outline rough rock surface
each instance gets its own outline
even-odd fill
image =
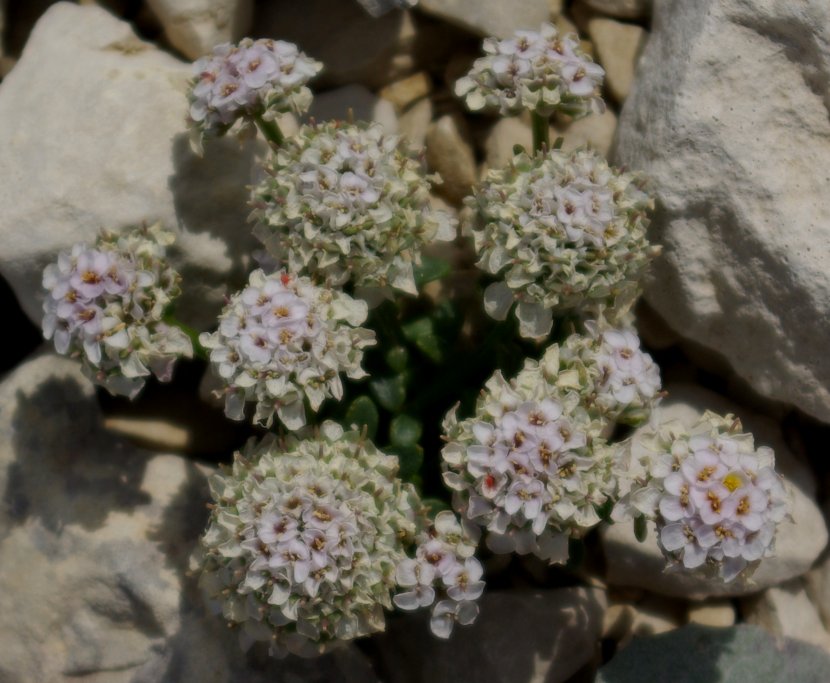
[[[41,280],[43,268],[61,251],[80,241],[93,240],[102,228],[116,232],[129,226],[159,220],[177,232],[178,257],[173,260],[183,277],[184,294],[179,305],[180,317],[195,325],[209,324],[221,307],[226,283],[241,280],[254,241],[246,224],[248,192],[245,186],[251,182],[256,146],[223,139],[206,147],[203,159],[191,151],[185,124],[188,66],[137,38],[128,25],[96,6],[80,6],[62,2],[51,7],[36,26],[20,61],[0,85],[0,219],[0,273],[9,281],[26,313],[39,324],[41,317]]]
[[[512,0],[506,3],[502,0],[420,0],[418,6],[421,10],[459,26],[483,37],[494,36],[505,38],[510,36],[518,29],[538,30],[539,26],[550,18],[550,9],[547,0]]]
[[[355,121],[377,122],[381,124],[387,133],[394,134],[399,128],[394,106],[391,102],[377,96],[363,86],[354,84],[327,91],[315,96],[310,109],[306,118],[321,121],[332,119],[347,120],[351,117]]]
[[[93,388],[72,361],[45,353],[23,364],[0,384],[0,586],[0,680],[9,683],[80,681],[99,683],[172,683],[197,680],[207,683],[258,683],[266,681],[374,681],[360,654],[348,648],[339,656],[316,662],[293,660],[290,664],[246,659],[223,622],[206,614],[199,595],[186,574],[189,556],[204,525],[208,496],[203,468],[173,455],[158,455],[134,448],[103,430]]]
[[[645,291],[647,300],[675,330],[703,345],[718,350],[761,395],[795,405],[822,421],[830,421],[830,362],[826,341],[830,335],[830,197],[827,191],[830,156],[830,7],[825,0],[805,0],[795,3],[772,0],[667,0],[656,5],[651,37],[640,60],[637,80],[623,110],[616,146],[615,161],[650,175],[660,205],[652,225],[651,240],[664,246],[663,256],[653,264],[653,285]]]
[[[447,114],[434,121],[429,125],[426,135],[426,160],[431,170],[440,174],[443,182],[436,187],[436,192],[454,204],[460,204],[469,193],[476,180],[476,168],[474,155],[463,118]]]
[[[798,639],[819,646],[830,652],[830,635],[823,625],[817,606],[808,595],[801,580],[795,580],[784,585],[770,588],[758,597],[743,600],[742,613],[746,622],[759,625],[775,635]]]
[[[810,471],[796,459],[785,444],[776,425],[732,404],[718,395],[698,387],[680,385],[668,387],[669,397],[660,407],[659,418],[661,422],[675,419],[691,425],[707,408],[723,414],[731,412],[741,419],[745,430],[754,434],[756,445],[769,445],[776,453],[776,470],[783,474],[792,498],[792,522],[784,521],[777,531],[775,556],[763,560],[749,583],[725,583],[715,580],[705,580],[681,571],[664,571],[666,563],[656,541],[656,532],[653,524],[649,523],[647,539],[642,543],[636,541],[632,523],[619,523],[602,529],[602,538],[607,567],[608,584],[642,588],[659,594],[700,599],[711,596],[735,596],[753,593],[805,574],[827,545],[828,533],[824,519],[815,502],[815,482]]]
[[[454,683],[460,681],[486,681],[492,683],[562,683],[593,658],[601,632],[605,602],[604,592],[594,589],[564,588],[544,591],[487,592],[480,600],[481,613],[473,626],[456,628],[450,641],[440,641],[431,636],[425,619],[421,615],[398,618],[390,622],[386,633],[376,639],[378,651],[388,683]]]
[[[253,9],[253,0],[148,0],[148,4],[163,26],[165,34],[172,45],[188,58],[195,59],[210,52],[215,45],[227,42],[235,42],[249,33]]]

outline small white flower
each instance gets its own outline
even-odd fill
[[[356,326],[365,320],[368,310],[366,304],[337,291],[315,286],[307,277],[296,277],[281,273],[266,274],[260,269],[251,274],[248,286],[232,298],[220,316],[218,331],[200,336],[202,345],[211,351],[210,358],[218,375],[225,382],[226,414],[232,419],[243,419],[245,402],[256,403],[254,421],[270,427],[276,413],[286,427],[295,431],[305,425],[304,399],[316,411],[326,397],[342,397],[341,372],[354,379],[365,376],[361,363],[364,348],[374,343],[374,332]]]
[[[166,261],[165,247],[172,242],[172,234],[155,226],[128,231],[120,236],[104,235],[92,246],[77,244],[68,252],[60,253],[56,262],[46,267],[42,276],[45,290],[43,329],[45,338],[53,340],[57,353],[81,357],[86,376],[112,393],[134,397],[143,386],[147,376],[153,374],[161,381],[169,381],[173,362],[180,356],[191,357],[192,349],[190,339],[179,329],[162,322],[165,310],[179,294],[179,276]]]
[[[503,319],[516,301],[521,335],[533,338],[545,338],[551,330],[552,313],[575,309],[587,314],[602,314],[609,320],[619,319],[629,308],[638,294],[640,277],[655,252],[646,239],[647,211],[653,204],[637,186],[642,183],[636,176],[613,169],[596,153],[582,148],[570,153],[552,150],[531,157],[524,153],[517,154],[505,169],[492,169],[465,204],[471,209],[466,226],[472,233],[480,269],[500,278],[485,291],[485,310],[496,319]],[[621,372],[635,373],[647,392],[649,378],[639,375],[608,340],[609,364],[621,366]],[[632,391],[624,383],[606,386],[606,392],[619,394],[623,402]],[[623,331],[619,339],[612,334],[613,343],[629,341]]]
[[[731,416],[721,417],[707,412],[690,431],[673,422],[650,429],[639,438],[647,478],[642,488],[632,490],[623,506],[634,507],[627,513],[656,520],[659,544],[669,561],[682,563],[685,568],[716,572],[725,583],[752,573],[760,560],[773,554],[776,525],[787,515],[788,497],[779,477],[774,471],[774,458],[768,448],[755,449],[752,435],[740,433],[740,424]],[[614,519],[621,519],[622,510]]]
[[[408,561],[406,551],[426,525],[414,512],[422,507],[413,488],[396,480],[397,459],[380,452],[357,432],[345,432],[333,423],[324,423],[318,436],[301,440],[291,435],[281,442],[270,436],[258,444],[251,443],[227,473],[214,475],[210,482],[215,504],[197,559],[201,568],[201,585],[226,620],[240,625],[241,642],[268,641],[275,655],[291,652],[307,656],[327,651],[332,644],[384,629],[383,609],[390,609],[397,579],[409,579],[405,570],[395,571]],[[418,599],[426,604],[428,568],[411,584],[422,589]]]
[[[413,269],[420,261],[422,248],[431,242],[453,240],[456,235],[456,223],[448,214],[431,209],[429,202],[430,185],[438,178],[425,175],[422,163],[410,155],[399,138],[386,134],[378,124],[358,124],[327,123],[304,127],[284,144],[270,160],[266,178],[254,191],[254,217],[259,221],[254,231],[270,255],[285,265],[291,272],[309,275],[332,286],[340,286],[350,282],[361,288],[397,289],[412,294],[417,293]]]
[[[527,109],[548,117],[558,110],[573,116],[584,115],[593,109],[599,111],[605,110],[600,94],[605,71],[580,50],[577,36],[571,34],[560,37],[555,26],[545,23],[539,31],[517,31],[514,38],[502,40],[487,38],[483,45],[485,56],[476,60],[470,72],[456,83],[455,93],[464,98],[469,109],[475,112],[482,109],[497,110],[503,116],[516,115]]]

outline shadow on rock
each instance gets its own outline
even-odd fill
[[[109,513],[114,510],[127,511],[150,502],[148,494],[140,490],[146,462],[144,455],[101,431],[98,408],[88,391],[77,380],[69,378],[51,378],[38,385],[31,394],[17,390],[15,411],[11,418],[11,449],[14,461],[8,464],[6,488],[3,497],[4,509],[13,525],[34,517],[40,519],[45,528],[58,534],[65,525],[77,524],[90,531],[103,526]]]

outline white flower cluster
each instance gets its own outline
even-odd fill
[[[405,151],[399,138],[385,134],[379,124],[356,125],[331,122],[319,125],[306,126],[276,151],[266,169],[269,176],[254,192],[254,216],[260,221],[254,232],[274,258],[287,262],[288,271],[308,274],[333,286],[351,282],[357,287],[390,287],[413,294],[417,294],[412,265],[420,263],[420,249],[435,240],[453,240],[456,235],[456,222],[446,213],[432,210],[429,205],[430,178],[424,176],[422,165]]]
[[[545,338],[551,329],[553,312],[572,308],[595,313],[604,307],[609,317],[619,316],[631,306],[639,291],[639,278],[655,252],[646,239],[647,216],[653,202],[639,188],[639,178],[612,168],[596,153],[582,148],[570,153],[553,150],[531,157],[524,153],[517,155],[505,169],[490,171],[483,182],[466,201],[472,211],[470,223],[479,260],[477,265],[487,272],[504,278],[485,291],[485,308],[492,317],[503,320],[516,300],[521,335],[532,338]]]
[[[629,327],[611,328],[586,321],[587,334],[573,334],[564,341],[559,352],[562,369],[560,373],[560,386],[566,385],[583,394],[583,404],[594,418],[634,425],[641,424],[647,420],[655,404],[660,399],[661,383],[659,369],[651,357],[640,348],[640,341],[634,329]]]
[[[442,451],[445,484],[454,492],[454,504],[464,517],[488,530],[488,546],[495,552],[531,553],[551,562],[567,561],[569,536],[578,537],[601,520],[596,510],[615,492],[612,452],[598,436],[603,424],[592,420],[580,403],[579,393],[560,390],[549,378],[559,376],[558,354],[555,349],[539,363],[529,360],[516,378],[508,383],[498,371],[487,383],[477,404],[474,417],[458,422],[453,409],[443,423],[448,442]]]
[[[664,424],[637,439],[641,463],[646,469],[645,486],[633,488],[618,504],[613,516],[618,519],[633,515],[656,520],[659,546],[671,564],[681,563],[683,567],[718,574],[725,583],[749,575],[761,559],[773,555],[776,527],[788,515],[789,501],[781,478],[774,472],[774,452],[765,446],[755,449],[752,434],[741,433],[741,423],[731,415],[724,417],[708,412],[688,431],[676,423]]]
[[[250,275],[248,286],[232,297],[220,316],[218,331],[200,335],[200,343],[211,351],[210,359],[225,384],[225,413],[230,419],[243,420],[245,402],[256,402],[254,421],[270,427],[275,413],[286,427],[294,431],[306,424],[304,398],[315,412],[326,397],[342,398],[341,372],[356,380],[366,375],[361,366],[364,348],[375,343],[374,332],[357,326],[365,321],[368,311],[366,304],[339,291],[316,286],[307,278],[278,272],[267,275],[260,269]]]
[[[592,108],[602,111],[605,107],[599,95],[605,71],[580,49],[578,38],[574,34],[560,36],[555,26],[545,23],[539,31],[518,30],[513,38],[504,40],[489,38],[482,44],[486,56],[476,60],[469,74],[457,81],[454,92],[460,97],[464,97],[468,108],[473,111],[484,109],[498,110],[503,117],[518,114],[525,110],[530,110],[548,118],[556,110],[574,116],[585,114]]]
[[[476,548],[475,532],[463,527],[456,516],[451,511],[442,511],[437,515],[432,529],[421,535],[414,558],[406,558],[398,566],[396,572],[397,584],[405,590],[394,596],[394,605],[403,610],[412,610],[432,606],[431,631],[440,638],[448,639],[456,622],[462,625],[470,625],[478,615],[478,607],[475,602],[483,592],[485,585],[482,579],[483,569],[480,563],[473,555]],[[437,590],[444,594],[444,598],[435,603]]]
[[[306,57],[293,43],[267,39],[253,40],[247,37],[235,45],[227,43],[215,47],[212,55],[201,58],[193,64],[194,77],[189,94],[189,120],[199,133],[224,134],[239,117],[264,116],[269,119],[282,112],[304,113],[309,107],[313,96],[305,84],[321,70],[322,64]]]
[[[384,608],[391,609],[396,570],[419,531],[420,502],[412,486],[396,479],[397,459],[382,453],[355,431],[345,433],[336,423],[324,422],[318,436],[301,441],[291,435],[282,446],[271,436],[236,459],[231,471],[213,476],[210,483],[215,504],[195,562],[203,568],[200,583],[214,607],[232,624],[241,625],[240,637],[244,647],[255,641],[270,641],[272,654],[281,656],[289,652],[308,656],[326,651],[337,641],[347,640],[385,629]]]
[[[105,387],[112,393],[135,397],[151,373],[162,381],[170,380],[173,364],[179,356],[192,356],[192,342],[180,328],[163,323],[164,311],[179,294],[179,276],[166,261],[165,247],[172,243],[173,235],[155,225],[130,231],[120,236],[104,235],[92,246],[77,244],[68,252],[61,252],[56,262],[45,267],[42,284],[45,289],[43,331],[45,338],[52,339],[57,353],[81,357],[84,372],[92,381]]]

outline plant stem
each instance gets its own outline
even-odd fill
[[[549,128],[549,117],[543,116],[534,111],[531,115],[532,123],[533,147],[534,153],[536,152],[550,149]]]
[[[257,126],[267,140],[275,146],[280,146],[283,142],[285,138],[277,123],[273,120],[267,122],[260,114],[254,119]]]

